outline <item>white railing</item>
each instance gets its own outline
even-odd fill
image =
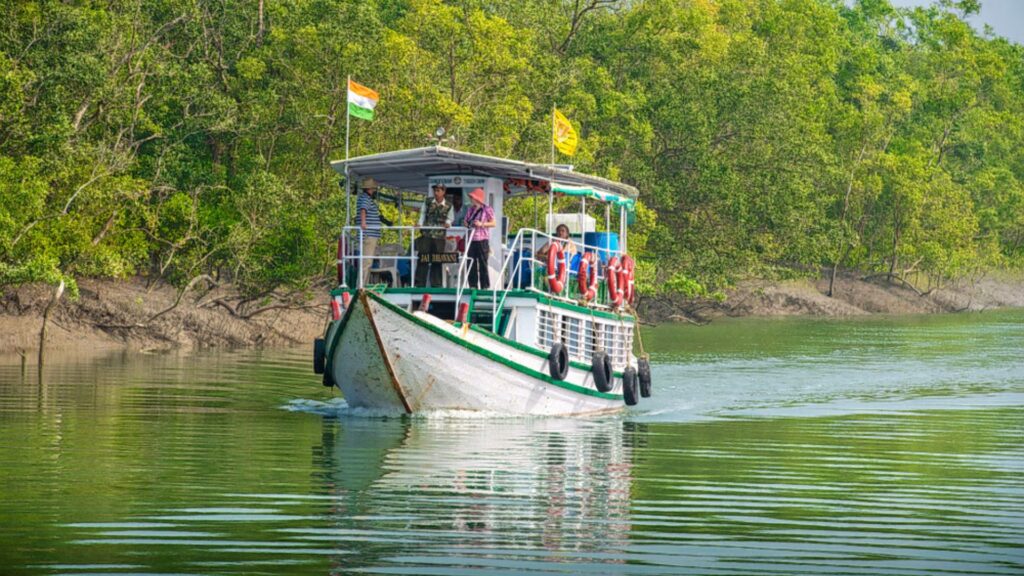
[[[544,280],[539,282],[534,278],[537,263],[546,267],[547,261],[536,260],[536,254],[539,249],[554,242],[572,242],[578,254],[593,253],[601,256],[595,260],[599,287],[606,282],[606,262],[612,257],[622,257],[625,252],[605,246],[590,245],[571,239],[565,239],[530,228],[523,228],[518,231],[511,243],[506,244],[504,258],[491,295],[492,315],[492,329],[497,332],[503,306],[509,292],[515,288],[540,294],[553,299],[571,303],[578,302],[574,295],[577,270],[568,270],[571,264],[570,257],[562,254],[567,268],[566,283],[561,293],[552,293]],[[415,239],[417,233],[442,229],[448,238],[461,238],[465,244],[459,254],[455,278],[455,305],[456,314],[467,287],[470,268],[474,263],[468,255],[472,230],[464,227],[381,226],[382,237],[378,239],[377,254],[365,255],[363,230],[358,226],[347,226],[342,229],[342,237],[345,242],[342,253],[337,262],[342,268],[341,285],[345,286],[351,266],[356,266],[356,287],[365,287],[368,279],[363,277],[364,270],[363,263],[366,259],[395,263],[392,274],[397,285],[399,275],[397,263],[404,260],[409,262],[409,286],[415,287],[416,271],[419,261]],[[611,309],[610,305],[598,290],[598,295],[587,304],[598,309]],[[381,253],[381,247],[397,245],[401,247],[398,254]],[[381,244],[384,234],[397,235],[397,243]],[[529,283],[522,283],[524,265],[529,267]],[[529,256],[525,255],[524,249],[529,249]],[[406,239],[410,245],[406,248]]]
[[[574,291],[570,286],[570,279],[576,276],[578,270],[570,270],[571,260],[563,251],[563,256],[567,269],[566,282],[561,293],[556,294],[536,287],[534,278],[535,264],[547,266],[547,262],[534,259],[538,249],[553,242],[572,242],[580,255],[591,252],[597,255],[604,255],[604,262],[613,257],[623,258],[624,252],[604,246],[590,245],[570,239],[566,239],[529,228],[524,228],[519,230],[512,242],[508,245],[502,267],[498,277],[502,283],[499,297],[498,290],[492,294],[492,307],[494,311],[492,330],[497,332],[500,315],[498,311],[503,307],[509,291],[517,288],[541,294],[554,299],[569,302],[577,302],[569,295]],[[597,267],[598,287],[606,281],[605,266],[600,256],[594,262]],[[607,309],[611,307],[596,295],[588,304],[597,308]],[[530,266],[530,280],[527,286],[522,286],[522,274],[524,265]],[[523,251],[528,246],[530,250],[530,257],[524,256]],[[510,265],[517,253],[520,257],[510,269]]]
[[[458,285],[464,284],[465,263],[468,258],[469,240],[470,229],[461,227],[399,226],[382,226],[380,230],[382,234],[378,239],[376,254],[366,256],[364,242],[366,237],[360,226],[348,226],[343,228],[342,233],[345,245],[337,264],[342,266],[341,285],[346,287],[350,266],[356,266],[357,273],[355,287],[360,288],[365,287],[367,278],[363,278],[363,261],[368,260],[375,260],[383,262],[395,262],[395,269],[399,261],[409,261],[409,286],[415,286],[416,272],[419,256],[417,252],[415,239],[416,233],[434,230],[444,231],[446,237],[463,238],[464,246],[459,258]],[[398,236],[398,243],[382,244],[383,233],[396,232]],[[401,254],[381,254],[381,247],[397,245],[401,247]],[[410,240],[410,248],[405,248],[406,231]],[[398,282],[397,271],[393,280]]]

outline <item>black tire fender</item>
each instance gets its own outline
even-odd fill
[[[638,401],[637,388],[637,371],[631,365],[624,370],[622,380],[622,386],[623,398],[626,405],[631,406],[636,405]]]
[[[652,392],[652,380],[649,360],[646,358],[642,358],[638,360],[638,366],[637,375],[640,393],[641,397],[646,398],[650,397]]]
[[[549,371],[552,378],[556,380],[564,380],[568,372],[569,366],[568,352],[566,347],[562,342],[557,342],[551,349],[548,356]]]
[[[323,375],[322,384],[326,387],[332,387],[336,386],[336,383],[331,372],[325,372]]]
[[[598,351],[593,354],[592,361],[592,372],[595,385],[598,391],[603,392],[609,392],[613,387],[612,373],[613,375],[611,359],[606,352]]]
[[[322,338],[317,338],[314,340],[313,361],[313,369],[315,374],[323,374],[325,369],[326,351],[325,340]]]
[[[326,370],[326,347],[325,340],[319,338],[314,341],[314,371],[319,374],[322,374],[322,384],[326,387],[332,387],[336,386],[332,371]]]

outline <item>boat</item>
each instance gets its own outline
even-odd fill
[[[650,368],[645,357],[632,353],[636,321],[633,259],[627,253],[627,227],[638,195],[635,187],[575,171],[572,166],[540,164],[470,153],[436,145],[367,155],[332,163],[346,190],[346,223],[337,240],[337,286],[330,291],[330,313],[323,336],[314,341],[313,363],[325,386],[338,387],[349,406],[384,413],[408,414],[446,410],[463,410],[515,415],[586,415],[619,411],[650,395]],[[449,227],[416,226],[405,223],[439,184],[454,207],[469,206],[469,194],[482,192],[495,213],[496,226],[489,229],[490,253],[486,260],[491,286],[472,285],[474,260],[470,255],[470,231],[458,219]],[[352,208],[356,185],[371,178],[381,189],[376,202],[401,218],[384,226],[376,253],[363,257],[364,238]],[[443,253],[419,254],[416,238],[428,230],[445,237]],[[440,286],[417,280],[416,267],[443,263]],[[553,212],[558,197],[558,205],[579,207],[573,212]],[[552,233],[561,224],[569,230],[569,238]],[[540,209],[546,203],[546,216],[541,224]]]

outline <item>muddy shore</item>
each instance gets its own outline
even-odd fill
[[[53,308],[47,330],[46,348],[69,350],[116,348],[155,350],[219,347],[273,347],[306,344],[322,333],[329,311],[323,290],[311,290],[305,300],[278,307],[261,303],[251,304],[247,311],[269,308],[248,318],[230,306],[215,305],[218,299],[230,301],[234,296],[229,288],[189,292],[174,306],[179,291],[164,284],[149,285],[142,279],[118,280],[93,279],[80,281],[80,297],[76,302],[63,297]],[[864,280],[853,274],[845,274],[837,283],[833,297],[826,296],[827,280],[804,280],[777,282],[753,280],[742,283],[728,294],[726,301],[644,298],[639,312],[646,323],[681,321],[703,323],[722,317],[799,315],[827,316],[975,312],[997,308],[1024,307],[1024,276],[990,275],[972,282],[962,281],[922,295],[913,290],[878,279]],[[0,354],[36,351],[44,311],[54,292],[51,286],[23,286],[0,294]]]
[[[87,279],[79,282],[80,296],[75,302],[64,296],[52,309],[47,327],[46,348],[70,350],[124,348],[140,350],[162,350],[184,348],[278,347],[310,342],[322,332],[327,318],[327,302],[322,290],[311,291],[305,301],[278,302],[258,301],[239,308],[238,296],[228,288],[187,292],[178,302],[178,290],[165,284],[147,285],[143,278],[125,280]],[[6,291],[0,297],[0,354],[37,350],[44,311],[54,293],[53,287],[32,285]]]
[[[890,282],[883,278],[864,279],[860,274],[848,272],[838,277],[831,297],[827,296],[828,279],[780,281],[750,280],[741,283],[729,293],[725,301],[652,298],[643,303],[640,312],[645,322],[682,321],[704,323],[720,317],[765,316],[787,316],[798,315],[836,317],[876,314],[914,314],[980,312],[991,309],[1024,307],[1024,276],[1005,273],[991,274],[971,281],[963,280],[923,293],[912,288]]]

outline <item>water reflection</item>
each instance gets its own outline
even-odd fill
[[[310,444],[309,487],[294,482],[278,489],[269,484],[237,493],[230,484],[196,487],[196,492],[218,491],[209,498],[179,499],[171,506],[151,507],[155,502],[144,504],[145,513],[104,521],[71,522],[63,525],[64,552],[82,563],[60,562],[64,573],[90,573],[100,566],[136,566],[130,573],[195,573],[201,567],[216,566],[218,573],[249,573],[275,556],[304,573],[319,565],[332,574],[366,570],[396,573],[429,573],[441,567],[458,566],[470,572],[545,565],[595,566],[623,564],[629,544],[634,449],[643,443],[644,426],[615,420],[466,420],[323,418],[319,443]]]
[[[460,564],[453,556],[472,556],[474,566],[503,549],[559,551],[562,556],[577,551],[609,553],[608,562],[621,562],[611,556],[626,549],[631,524],[629,512],[632,478],[632,445],[637,427],[617,421],[539,420],[504,421],[396,420],[387,422],[347,419],[326,423],[322,445],[314,449],[315,473],[323,478],[326,491],[338,498],[328,517],[331,531],[292,529],[288,532],[310,540],[331,540],[343,546],[361,542],[360,553],[341,560],[338,569],[372,566],[385,559],[394,566],[431,564],[430,557],[446,557],[450,563]]]

